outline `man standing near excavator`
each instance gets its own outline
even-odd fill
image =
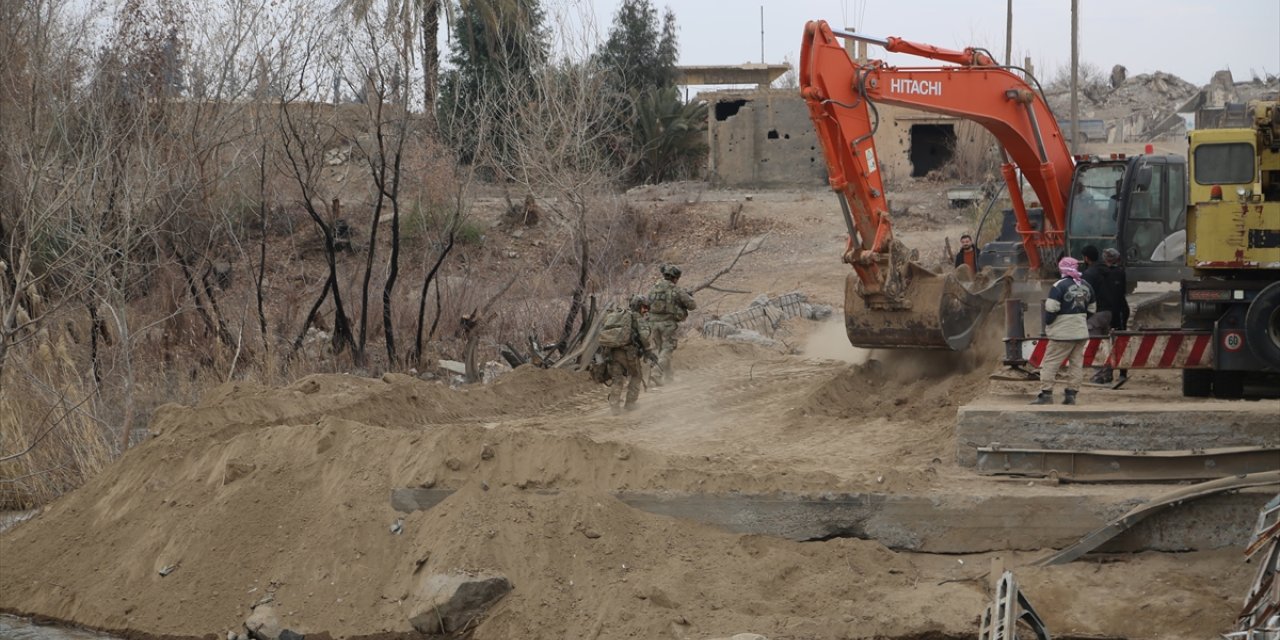
[[[1098,301],[1098,313],[1094,316],[1105,316],[1105,325],[1103,319],[1090,318],[1090,326],[1091,334],[1097,332],[1105,335],[1113,331],[1124,331],[1127,327],[1130,311],[1127,299],[1127,276],[1124,268],[1120,263],[1121,254],[1116,248],[1107,248],[1102,254],[1103,262],[1092,265],[1083,275],[1093,288]],[[1113,367],[1107,364],[1092,377],[1092,382],[1100,384],[1110,384],[1113,380]],[[1127,378],[1127,370],[1120,370],[1121,379]]]
[[[1092,288],[1083,278],[1078,268],[1078,262],[1075,258],[1063,257],[1058,264],[1061,277],[1051,288],[1044,303],[1044,332],[1050,341],[1042,362],[1040,376],[1042,389],[1032,404],[1039,405],[1052,404],[1054,388],[1058,371],[1065,359],[1067,363],[1067,378],[1063,404],[1075,405],[1078,391],[1083,381],[1083,354],[1089,335],[1087,317],[1096,311],[1097,306]]]
[[[660,270],[662,277],[654,286],[649,295],[650,307],[649,316],[653,348],[657,352],[658,362],[653,381],[660,385],[673,381],[672,354],[677,347],[677,339],[676,334],[680,323],[687,318],[689,311],[696,309],[696,303],[691,294],[678,286],[678,282],[681,276],[681,269],[674,265],[663,265]]]
[[[975,246],[971,234],[965,233],[960,238],[961,249],[955,254],[954,265],[956,268],[964,264],[968,265],[973,273],[977,273],[978,269],[978,259],[981,251]]]

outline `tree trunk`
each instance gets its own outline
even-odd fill
[[[345,312],[345,308],[341,300],[336,267],[335,250],[330,248],[330,271],[329,280],[332,291],[335,310],[333,345],[335,354],[339,353],[348,346],[352,349],[353,361],[358,366],[363,366],[365,361],[363,352],[356,343],[350,321]]]
[[[222,317],[216,298],[213,287],[210,282],[210,276],[212,271],[212,267],[206,270],[201,279],[205,294],[208,299],[213,318],[216,323],[219,340],[228,347],[234,347],[237,342],[234,335],[231,333]]]
[[[334,331],[332,338],[332,346],[335,354],[341,353],[344,348],[351,347],[354,363],[358,366],[363,366],[364,362],[363,351],[356,343],[350,321],[345,312],[345,307],[341,300],[339,281],[337,272],[335,240],[331,228],[322,221],[318,213],[308,200],[306,206],[313,219],[320,227],[324,235],[326,255],[329,273],[327,287],[332,293],[335,310]],[[334,197],[333,204],[336,219],[341,202]]]
[[[395,366],[397,362],[392,315],[392,294],[398,275],[398,265],[400,244],[399,213],[398,199],[392,199],[391,244],[388,275],[383,287],[383,319],[386,349],[388,358],[388,366]],[[397,174],[400,168],[396,167]]]
[[[423,38],[421,49],[424,74],[423,89],[424,104],[423,108],[424,120],[428,133],[434,133],[436,123],[434,106],[436,97],[438,79],[439,63],[438,38],[439,26],[440,0],[423,0],[422,34]]]
[[[129,448],[136,414],[135,391],[135,376],[131,354],[130,344],[130,333],[124,303],[117,304],[119,311],[115,314],[121,347],[120,351],[124,363],[123,370],[123,413],[121,425],[121,438],[119,446],[120,453],[124,453]]]
[[[330,288],[330,281],[326,279],[324,287],[320,296],[311,308],[293,345],[293,351],[296,352],[302,345],[306,335],[314,320],[318,313],[319,309],[328,296]]]
[[[182,271],[187,284],[188,291],[192,298],[194,306],[205,327],[208,334],[217,335],[215,324],[208,312],[200,295],[191,263],[189,258],[175,247],[170,247]]]
[[[411,354],[412,362],[420,362],[423,344],[423,332],[425,317],[425,305],[430,284],[436,277],[438,271],[455,243],[455,233],[450,231],[446,245],[440,251],[434,264],[424,278],[421,289],[414,349]],[[432,326],[430,336],[434,336],[436,324],[439,318],[439,287],[437,284],[437,310],[436,321]]]
[[[480,381],[480,374],[476,357],[479,335],[477,319],[477,312],[473,311],[471,315],[462,317],[462,325],[464,332],[464,348],[463,353],[464,371],[464,379],[468,384]]]
[[[379,222],[385,199],[385,194],[381,186],[381,180],[378,174],[385,171],[385,167],[374,167],[371,160],[371,170],[374,174],[374,181],[379,187],[371,218],[367,253],[366,268],[363,279],[360,315],[359,338],[359,349],[362,354],[366,346],[368,306],[369,290],[375,254]],[[381,139],[380,115],[379,122],[376,126],[378,130],[376,134]]]
[[[442,295],[438,282],[435,290],[436,294],[435,299],[435,315],[427,337],[428,340],[433,339],[436,334],[442,312]]]
[[[255,290],[256,303],[261,336],[265,357],[269,357],[270,349],[267,324],[264,305],[264,292],[265,268],[267,248],[267,233],[268,229],[267,220],[266,189],[266,146],[264,142],[260,159],[259,191],[260,205],[260,230],[261,236],[259,248],[259,268],[256,275]]]
[[[5,365],[7,360],[7,353],[10,339],[8,332],[0,332],[0,391],[3,391],[4,385],[4,377],[3,373],[5,369]]]
[[[589,259],[589,241],[585,223],[585,211],[580,216],[578,233],[580,254],[580,260],[579,277],[572,294],[570,307],[562,328],[562,334],[557,343],[557,350],[564,355],[569,339],[572,334],[574,322],[581,309],[585,292],[588,275]]]
[[[91,322],[90,335],[90,359],[91,369],[95,384],[95,389],[100,389],[102,380],[99,362],[99,354],[98,339],[101,331],[105,331],[105,325],[98,312],[97,303],[92,301],[87,304],[87,308]]]

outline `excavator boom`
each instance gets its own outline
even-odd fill
[[[831,188],[839,194],[849,236],[844,258],[853,268],[846,287],[846,323],[851,341],[855,346],[964,349],[982,317],[999,299],[1003,282],[936,274],[916,264],[904,246],[895,238],[874,138],[879,119],[876,103],[889,104],[971,120],[989,130],[1003,146],[1006,160],[1002,168],[1013,201],[1018,230],[1032,270],[1051,262],[1065,244],[1067,205],[1074,162],[1054,118],[1040,94],[1016,74],[999,65],[985,52],[977,49],[951,50],[891,37],[882,39],[832,30],[824,21],[807,23],[800,58],[800,86],[824,152]],[[932,67],[896,68],[875,60],[861,65],[852,60],[838,38],[851,38],[875,43],[892,52],[907,53],[952,64]],[[1022,202],[1015,165],[1045,209],[1042,228],[1034,228]]]

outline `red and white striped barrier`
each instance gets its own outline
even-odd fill
[[[1031,338],[1022,343],[1023,357],[1033,366],[1037,368],[1041,367],[1050,341],[1046,338]],[[1088,367],[1101,366],[1105,363],[1107,351],[1100,348],[1107,338],[1089,338],[1085,350],[1083,360],[1083,366]]]
[[[1088,340],[1083,357],[1083,367],[1096,367],[1108,364],[1117,369],[1183,369],[1212,368],[1213,346],[1212,334],[1208,332],[1175,330],[1159,331],[1146,330],[1138,332],[1116,332],[1108,338],[1095,337]],[[1050,341],[1046,338],[1029,338],[1021,343],[1023,357],[1034,367],[1041,367]]]
[[[1211,368],[1213,360],[1213,341],[1211,333],[1170,330],[1166,332],[1118,332],[1112,336],[1112,367],[1122,369],[1186,369]]]

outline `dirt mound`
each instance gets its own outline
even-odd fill
[[[325,376],[274,392],[252,388],[226,389],[194,409],[169,408],[160,420],[169,426],[91,483],[5,535],[5,610],[52,616],[107,630],[195,636],[237,628],[255,603],[270,599],[288,629],[344,635],[409,632],[408,617],[420,576],[459,569],[491,569],[508,574],[517,588],[475,633],[476,638],[510,638],[536,630],[539,637],[699,637],[757,630],[771,633],[785,627],[805,637],[832,637],[856,620],[867,635],[904,632],[961,632],[980,596],[961,584],[936,588],[935,597],[920,598],[912,585],[920,568],[872,542],[844,540],[808,545],[728,533],[628,509],[599,488],[644,483],[643,475],[664,472],[661,458],[571,432],[565,434],[470,423],[410,428],[416,418],[402,414],[394,426],[376,426],[351,419],[390,416],[416,407],[407,397],[434,395],[412,380],[377,381]],[[535,371],[491,389],[451,393],[473,405],[473,420],[536,392],[576,387],[577,376]],[[462,487],[433,510],[402,515],[391,510],[388,488],[416,484]],[[213,417],[231,418],[235,425],[218,428]],[[938,599],[951,608],[938,617]],[[403,534],[390,531],[403,518]]]
[[[151,429],[152,435],[171,434],[181,439],[208,438],[221,441],[263,425],[287,423],[313,423],[321,417],[343,418],[390,428],[409,428],[460,421],[481,422],[515,414],[532,415],[598,388],[586,374],[560,370],[543,370],[523,366],[490,385],[460,389],[399,374],[388,374],[379,379],[342,375],[312,375],[281,389],[268,389],[248,383],[229,383],[212,390],[193,408],[171,405],[157,408]]]
[[[912,422],[945,424],[953,418],[958,407],[978,395],[985,386],[990,367],[973,361],[968,355],[938,352],[873,351],[865,363],[846,366],[834,377],[808,394],[805,402],[792,411],[800,415],[819,415],[850,419],[883,418],[892,420],[908,414]]]
[[[905,631],[951,631],[950,623],[938,623],[977,601],[962,585],[936,590],[948,615],[924,615],[933,605],[906,593],[915,569],[910,560],[871,542],[847,540],[801,545],[767,537],[730,535],[710,528],[638,512],[604,495],[573,492],[551,496],[469,487],[438,506],[439,513],[421,520],[423,539],[472,540],[474,544],[454,546],[432,556],[429,566],[497,569],[509,575],[517,586],[511,597],[498,608],[476,636],[486,638],[537,637],[713,637],[748,631],[772,633],[777,626],[764,620],[784,620],[793,637],[835,637],[849,623],[860,619],[859,635],[896,634]],[[530,610],[550,613],[529,619]]]

